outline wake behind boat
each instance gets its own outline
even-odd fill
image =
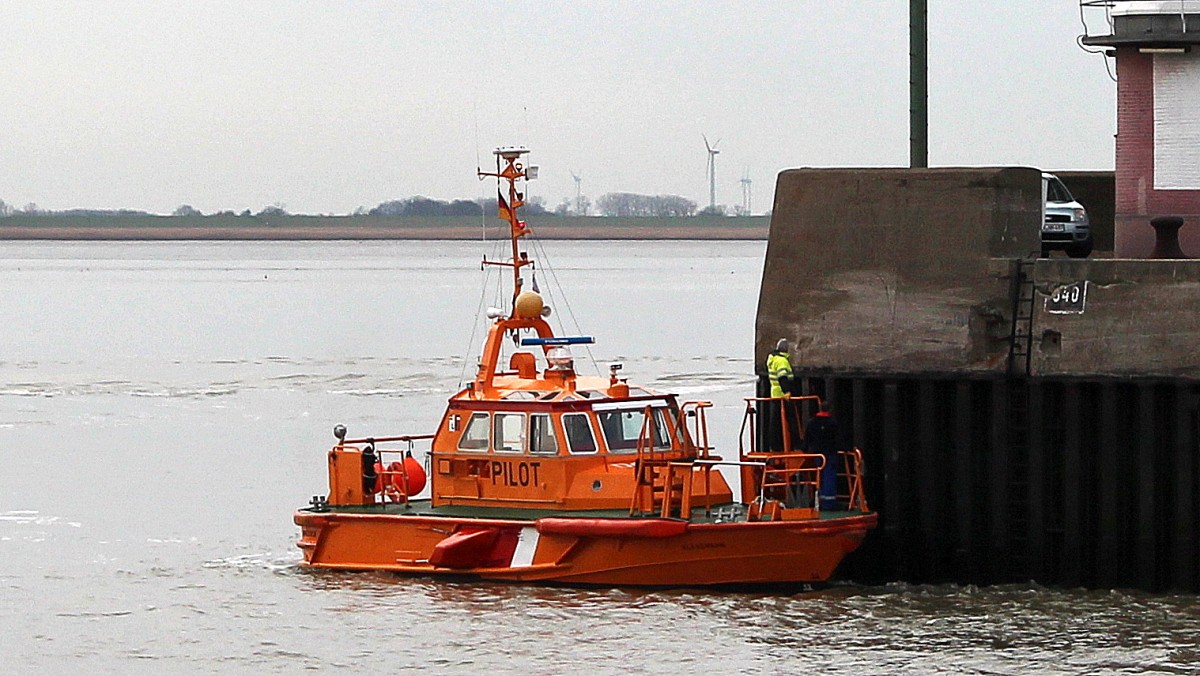
[[[518,216],[525,197],[521,187],[537,170],[522,163],[523,147],[496,150],[496,171],[478,173],[499,180],[499,216],[510,224],[511,258],[483,263],[512,269],[511,308],[488,310],[491,322],[475,378],[450,398],[446,412],[433,433],[347,439],[345,427],[334,428],[338,442],[328,453],[329,493],[294,513],[306,567],[378,571],[519,581],[609,585],[676,586],[817,582],[828,579],[846,554],[856,549],[877,520],[863,496],[862,456],[856,448],[840,454],[838,509],[822,509],[817,498],[825,455],[756,449],[758,411],[767,400],[748,398],[739,448],[734,458],[717,456],[709,444],[705,401],[679,401],[676,395],[628,383],[614,363],[607,377],[577,375],[570,346],[592,344],[591,336],[556,336],[546,320],[550,311],[537,291],[524,289],[522,270],[535,264],[521,244],[533,231]],[[737,501],[721,467],[739,476],[741,499]],[[783,416],[785,449],[804,432],[786,428],[790,416]],[[509,338],[519,346],[505,362],[501,355]],[[412,454],[427,443],[425,465]],[[430,497],[418,500],[429,477]]]

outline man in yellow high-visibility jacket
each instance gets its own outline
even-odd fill
[[[793,376],[789,355],[790,346],[787,339],[781,338],[777,343],[775,350],[771,352],[766,361],[766,367],[770,381],[772,398],[780,398],[788,394]]]
[[[784,446],[798,447],[800,431],[797,416],[788,401],[765,402],[765,418],[767,447],[771,451],[788,451],[793,449]],[[788,339],[781,338],[766,360],[766,368],[771,388],[770,396],[774,399],[783,399],[790,394],[794,375],[789,357],[790,347]],[[783,431],[785,420],[788,428],[788,439],[790,443],[785,445]]]

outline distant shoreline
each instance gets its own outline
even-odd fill
[[[260,241],[391,240],[479,240],[483,235],[480,228],[469,229],[449,227],[415,228],[380,228],[358,227],[322,228],[265,228],[119,227],[0,227],[0,240],[161,241],[200,240]],[[574,228],[549,226],[533,228],[539,238],[553,240],[767,240],[767,228],[742,228],[724,229],[702,226],[692,227]],[[488,228],[487,238],[496,239],[503,235],[502,230]]]
[[[365,217],[318,217],[292,216],[267,220],[248,218],[202,217],[134,217],[126,218],[48,217],[10,218],[0,219],[0,240],[115,241],[165,241],[198,240],[222,241],[435,240],[479,240],[485,235],[484,227],[476,220],[458,218],[446,219],[385,219]],[[531,229],[542,239],[575,240],[767,240],[769,228],[769,216],[744,217],[636,218],[550,218],[530,222]],[[486,227],[486,238],[495,239],[507,236],[505,226],[493,219]]]

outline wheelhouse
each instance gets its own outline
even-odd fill
[[[620,384],[619,397],[610,396],[610,387],[541,390],[525,389],[500,390],[498,398],[475,399],[468,389],[452,399],[432,444],[433,504],[552,508],[566,510],[628,509],[636,485],[630,467],[640,453],[656,453],[668,457],[684,457],[694,445],[675,396]],[[723,482],[710,487],[710,499],[720,502],[732,500],[730,488]],[[529,384],[510,382],[510,386]]]

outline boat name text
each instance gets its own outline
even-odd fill
[[[538,474],[540,462],[491,461],[491,484],[495,485],[499,482],[503,485],[512,487],[521,486],[535,486],[539,485]]]

